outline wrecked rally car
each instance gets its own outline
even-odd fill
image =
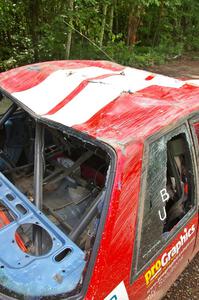
[[[183,81],[103,61],[54,61],[20,67],[0,74],[0,299],[79,299],[94,300],[160,299],[199,250],[198,218],[199,106],[199,81]]]

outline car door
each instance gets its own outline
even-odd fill
[[[130,299],[160,299],[183,270],[192,256],[195,244],[198,222],[197,195],[197,180],[196,161],[192,139],[188,124],[185,123],[168,132],[157,135],[148,140],[145,146],[142,177],[135,246],[134,251],[132,267],[130,295]]]

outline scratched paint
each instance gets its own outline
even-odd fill
[[[199,104],[194,99],[198,92],[198,81],[182,81],[156,74],[150,75],[152,73],[103,62],[70,61],[72,62],[51,62],[38,64],[27,67],[23,67],[6,72],[0,74],[0,86],[8,92],[9,92],[38,115],[68,126],[73,126],[79,130],[84,131],[95,137],[106,139],[110,138],[123,142],[129,135],[134,136],[146,136],[157,129],[165,126],[174,121],[178,117],[183,115],[198,108]],[[73,93],[76,89],[85,79],[92,81],[87,85],[77,94]],[[52,110],[60,103],[65,103],[57,110]],[[71,94],[71,97],[65,102],[62,101]],[[105,76],[112,73],[119,76]],[[96,79],[104,74],[105,78]],[[79,108],[81,110],[81,114],[76,113]],[[131,122],[133,114],[135,116],[134,121]],[[184,98],[187,102],[182,102]]]
[[[199,104],[198,100],[199,92],[198,82],[184,82],[163,76],[159,77],[148,72],[133,71],[134,75],[128,84],[118,88],[120,82],[117,77],[103,79],[88,84],[82,93],[86,97],[97,102],[101,100],[97,96],[99,89],[102,97],[108,96],[103,93],[104,88],[110,97],[100,106],[85,118],[79,121],[75,119],[77,114],[81,115],[85,111],[78,111],[78,105],[75,106],[74,122],[67,123],[67,106],[64,106],[54,114],[48,114],[59,101],[63,101],[62,97],[47,106],[46,102],[40,113],[45,114],[40,116],[70,126],[79,131],[84,132],[95,138],[105,141],[113,147],[117,154],[117,162],[113,190],[103,233],[88,288],[84,299],[102,300],[113,291],[120,281],[125,283],[129,299],[159,299],[183,269],[191,255],[194,243],[195,230],[188,248],[182,248],[183,257],[177,257],[173,266],[164,273],[165,277],[153,282],[154,286],[146,287],[144,272],[134,279],[131,285],[130,274],[135,265],[132,266],[132,259],[136,237],[135,235],[138,216],[138,212],[141,178],[145,174],[147,167],[143,159],[144,149],[144,142],[147,138],[191,113],[199,111]],[[77,70],[85,68],[101,68],[106,73],[120,73],[120,79],[124,77],[124,67],[106,62],[73,61],[69,62],[53,62],[38,64],[34,66],[24,67],[0,74],[0,86],[11,94],[24,92],[35,87],[48,78],[52,73],[65,70]],[[168,247],[168,252],[175,246],[183,232],[182,230],[171,241]],[[197,225],[198,217],[196,213],[187,224],[187,229]],[[86,111],[87,107],[82,102],[80,107]],[[156,191],[160,195],[161,188],[156,187]],[[81,92],[77,103],[81,103]],[[125,75],[132,74],[130,69]],[[143,191],[146,186],[142,185]]]

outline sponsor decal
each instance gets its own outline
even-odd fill
[[[105,298],[103,299],[106,300],[129,300],[128,294],[127,293],[126,288],[123,281],[122,282]]]
[[[195,231],[195,225],[192,225],[189,229],[185,228],[184,231],[183,235],[182,233],[179,239],[176,243],[174,247],[171,248],[171,250],[164,252],[160,259],[157,260],[152,266],[144,275],[146,284],[148,287],[152,281],[155,279],[162,270],[166,269],[176,256],[180,253],[181,249],[189,240],[194,233]]]

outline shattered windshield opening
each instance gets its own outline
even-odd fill
[[[81,290],[83,281],[91,254],[100,221],[110,166],[110,156],[100,147],[86,140],[45,124],[38,123],[26,112],[14,104],[9,107],[0,119],[0,196],[1,200],[0,215],[0,238],[4,245],[4,249],[11,249],[5,254],[0,255],[0,279],[1,291],[9,295],[16,295],[22,299],[38,297],[49,297],[62,294],[66,296],[78,294]],[[5,214],[8,222],[5,222]]]

